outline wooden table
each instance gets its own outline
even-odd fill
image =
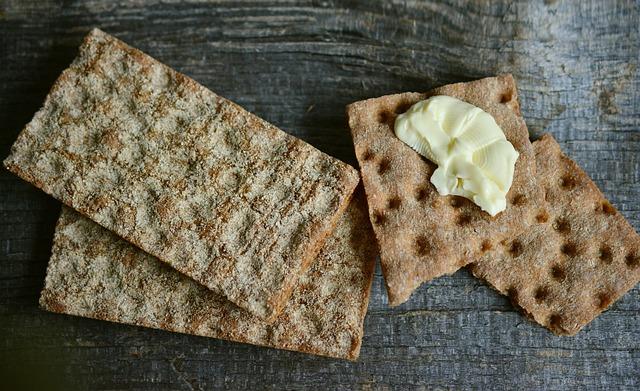
[[[324,151],[356,165],[343,109],[348,102],[405,90],[423,91],[438,85],[511,71],[516,76],[524,115],[533,138],[551,131],[569,155],[579,162],[636,229],[640,229],[640,9],[638,1],[477,1],[470,5],[458,0],[404,3],[341,1],[226,2],[112,1],[0,0],[0,155],[4,159],[17,134],[38,108],[52,82],[74,57],[82,36],[95,25],[148,53]],[[640,385],[640,291],[637,287],[575,337],[557,337],[525,319],[502,297],[464,270],[422,286],[406,305],[389,309],[379,270],[376,274],[360,360],[354,363],[215,340],[46,313],[36,307],[43,281],[60,204],[2,169],[0,176],[0,289],[1,381],[16,389],[29,384],[31,389],[212,389],[356,389],[469,388],[570,389],[575,388],[638,389]]]

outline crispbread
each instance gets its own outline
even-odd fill
[[[584,171],[561,151],[559,146],[552,136],[547,134],[533,144],[537,163],[537,178],[540,186],[544,191],[546,203],[541,204],[536,213],[538,222],[515,239],[505,241],[492,252],[471,265],[474,275],[485,280],[501,293],[510,296],[512,302],[538,323],[561,335],[573,335],[640,281],[640,237],[626,220],[606,199]]]
[[[535,182],[535,163],[526,125],[520,115],[515,83],[511,74],[444,86],[427,93],[403,93],[352,103],[347,109],[349,122],[369,204],[369,212],[380,247],[382,268],[391,305],[397,305],[407,300],[413,290],[423,282],[454,271],[474,260],[505,238],[519,233],[534,220],[535,205],[542,203],[542,194]],[[507,196],[508,207],[494,218],[467,199],[453,196],[441,197],[429,180],[436,166],[419,155],[395,136],[393,128],[395,117],[415,103],[434,95],[449,95],[480,107],[492,115],[520,155],[516,164],[513,184]]]
[[[255,315],[266,320],[273,320],[299,277],[314,258],[344,209],[359,179],[354,169],[277,128],[150,57],[95,28],[85,39],[78,56],[56,81],[43,106],[20,134],[5,162],[8,169],[105,227]]]
[[[53,249],[40,302],[42,307],[51,311],[167,330],[354,360],[358,357],[363,333],[363,322],[367,307],[376,254],[375,243],[366,212],[365,200],[363,196],[354,199],[333,233],[327,240],[316,261],[300,279],[283,312],[271,325],[253,317],[223,298],[191,280],[72,210],[64,207],[56,229]]]

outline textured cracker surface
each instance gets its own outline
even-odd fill
[[[397,305],[407,300],[411,294],[421,283],[442,275],[452,273],[491,249],[503,239],[520,233],[534,218],[535,206],[541,202],[542,195],[535,181],[535,163],[526,125],[520,115],[516,86],[511,74],[469,82],[453,84],[437,88],[428,93],[406,93],[386,96],[353,103],[347,109],[357,158],[359,162],[369,204],[369,211],[381,252],[381,261],[390,304]],[[492,115],[520,155],[516,163],[513,184],[507,196],[507,209],[493,218],[471,201],[457,196],[440,196],[429,180],[436,166],[419,155],[395,136],[393,126],[397,114],[404,112],[413,104],[432,95],[449,95],[478,106]]]
[[[505,241],[492,252],[470,266],[475,275],[485,280],[500,292],[510,297],[513,303],[540,324],[561,335],[573,335],[640,281],[640,237],[626,220],[605,198],[589,177],[575,162],[565,155],[551,135],[547,134],[533,144],[536,157],[538,181],[544,191],[546,203],[541,205],[537,213],[537,223],[513,240]]]
[[[306,270],[345,207],[358,181],[358,175],[354,169],[260,119],[188,78],[96,28],[85,39],[78,56],[56,81],[42,108],[20,134],[5,162],[7,168],[93,220],[257,316],[271,321],[288,296],[298,276]]]
[[[353,200],[332,234],[327,240],[317,259],[301,278],[284,309],[273,324],[268,324],[250,315],[223,298],[193,281],[69,208],[64,208],[56,229],[53,252],[48,268],[45,286],[40,301],[42,307],[51,311],[167,330],[354,360],[358,357],[363,333],[363,323],[367,307],[376,254],[375,243],[366,212],[364,196]]]

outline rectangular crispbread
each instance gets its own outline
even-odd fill
[[[268,324],[248,314],[220,296],[205,288],[74,211],[64,207],[56,229],[53,250],[40,302],[42,307],[50,311],[166,330],[354,360],[358,357],[377,250],[362,196],[353,200],[332,234],[327,240],[316,261],[300,279],[284,310],[273,324]]]
[[[356,170],[277,128],[150,57],[96,28],[85,38],[77,57],[55,82],[43,106],[20,134],[4,164],[7,168],[91,219],[258,317],[272,321],[288,297],[297,279],[313,260],[344,209],[359,179]]]
[[[485,280],[498,291],[510,297],[513,303],[538,323],[561,335],[573,335],[640,281],[640,237],[626,220],[605,198],[589,177],[577,164],[564,154],[552,136],[547,134],[533,144],[537,165],[537,178],[539,185],[544,191],[545,203],[540,204],[536,211],[536,223],[519,236],[505,241],[488,254],[470,266],[474,275]]]
[[[370,216],[381,251],[381,262],[390,304],[397,305],[407,300],[412,292],[423,282],[454,271],[476,259],[506,237],[511,237],[523,231],[534,220],[534,206],[541,202],[542,196],[535,180],[535,162],[526,126],[520,114],[515,82],[511,74],[444,86],[427,93],[404,93],[361,101],[349,105],[347,110],[356,152],[368,199]],[[492,115],[519,154],[515,169],[513,184],[508,194],[506,210],[493,217],[465,198],[453,196],[441,196],[430,182],[430,177],[436,166],[419,155],[395,136],[393,126],[397,114],[404,112],[412,105],[433,95],[448,95],[478,106]]]

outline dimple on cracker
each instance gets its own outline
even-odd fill
[[[84,40],[78,56],[56,81],[43,106],[21,133],[4,163],[8,169],[110,230],[255,315],[266,320],[274,319],[298,279],[313,260],[344,209],[359,179],[356,170],[293,137],[154,59],[95,28]]]
[[[511,74],[444,86],[427,93],[404,93],[360,101],[348,106],[347,111],[355,149],[366,191],[371,219],[381,252],[381,262],[390,304],[397,305],[407,300],[412,292],[422,283],[442,275],[452,273],[494,247],[505,238],[516,235],[534,221],[535,206],[541,202],[542,196],[535,179],[535,162],[525,123],[520,115],[515,82]],[[419,155],[395,136],[393,126],[396,116],[417,102],[435,95],[449,95],[477,106],[493,116],[507,138],[519,153],[512,186],[507,196],[507,209],[493,218],[465,197],[441,196],[430,182],[430,177],[436,166]]]
[[[598,188],[581,168],[563,153],[554,138],[548,134],[533,143],[537,165],[537,180],[544,193],[545,201],[536,210],[536,223],[519,236],[497,245],[495,251],[481,258],[470,266],[474,275],[485,280],[498,291],[509,296],[512,302],[535,321],[559,335],[573,335],[640,281],[640,237],[626,220],[604,197]]]
[[[313,264],[300,279],[287,303],[286,308],[271,325],[252,316],[218,295],[191,280],[72,210],[64,207],[56,229],[52,254],[40,302],[42,307],[50,311],[166,330],[354,360],[358,357],[363,333],[363,322],[368,304],[374,264],[377,252],[363,196],[354,198]]]

